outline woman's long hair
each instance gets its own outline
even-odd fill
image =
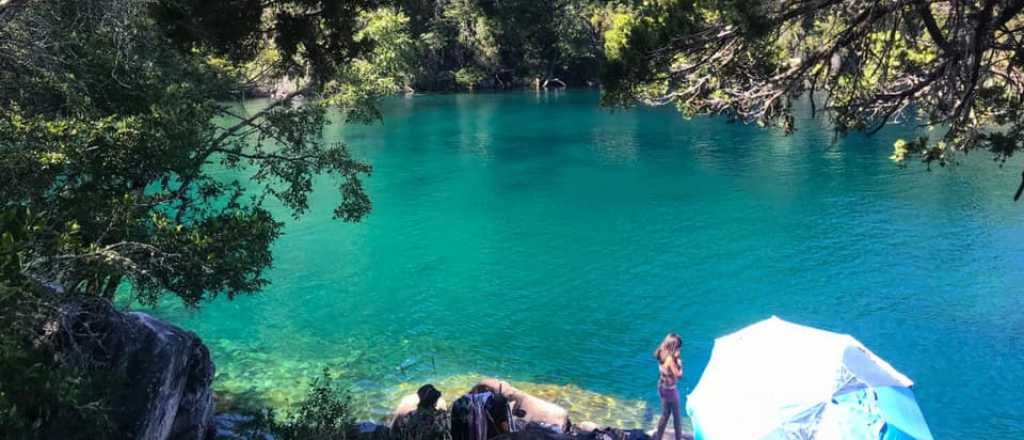
[[[666,356],[671,356],[673,360],[678,358],[682,342],[681,336],[673,332],[668,334],[654,352],[654,356],[658,361],[660,365],[662,363]]]

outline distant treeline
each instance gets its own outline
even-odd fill
[[[410,78],[412,88],[433,90],[478,86],[504,87],[557,78],[571,85],[583,85],[597,80],[603,59],[603,19],[608,2],[596,0],[394,0],[389,6],[408,18],[408,31],[415,42],[418,60]]]
[[[604,58],[604,37],[616,14],[625,14],[631,9],[628,5],[602,0],[386,0],[361,12],[356,35],[374,48],[368,61],[381,75],[393,80],[396,88],[433,91],[478,88],[503,88],[529,86],[557,79],[572,87],[597,84]]]

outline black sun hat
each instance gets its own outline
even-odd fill
[[[431,384],[426,384],[419,388],[417,392],[419,399],[418,408],[434,408],[442,393]]]

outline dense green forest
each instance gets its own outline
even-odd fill
[[[81,361],[61,333],[43,331],[68,297],[110,300],[120,289],[141,303],[152,304],[169,295],[194,308],[213,297],[257,293],[269,282],[263,275],[273,262],[270,246],[281,233],[283,219],[273,218],[264,205],[274,199],[299,216],[306,212],[314,176],[331,175],[342,198],[333,214],[342,221],[358,221],[372,211],[371,197],[362,186],[373,167],[351,156],[344,145],[320,142],[330,112],[341,111],[353,122],[370,122],[380,117],[373,104],[377,97],[411,91],[600,85],[607,105],[673,104],[687,116],[712,114],[792,131],[794,100],[809,96],[836,126],[837,132],[874,131],[893,120],[919,120],[940,130],[938,137],[897,141],[892,158],[948,164],[961,152],[982,147],[1003,161],[1022,148],[1024,125],[1024,1],[953,2],[838,0],[743,1],[458,0],[331,1],[327,0],[0,0],[0,435],[6,438],[45,438],[71,433],[99,439],[118,403],[99,364]],[[241,115],[227,103],[286,80],[294,85],[259,113]],[[210,164],[254,170],[253,185],[215,179],[206,170]],[[60,298],[40,285],[57,282],[65,288]]]
[[[346,81],[367,86],[372,82],[377,93],[392,93],[400,91],[444,91],[479,88],[508,88],[541,85],[558,78],[561,86],[593,85],[597,83],[603,58],[603,34],[611,24],[611,17],[630,9],[623,3],[594,0],[503,0],[388,0],[367,3],[353,10],[352,36],[353,42],[371,49],[347,66]],[[164,8],[162,18],[174,26],[176,35],[202,34],[208,18],[200,22],[194,18],[211,12],[218,15],[212,22],[231,26],[232,8],[211,8],[199,2]],[[235,32],[216,29],[224,40],[246,41],[246,50],[256,55],[248,66],[248,72],[256,76],[271,65],[282,61],[280,54],[283,42],[258,35],[231,35]],[[239,10],[259,9],[242,0],[236,5]],[[291,71],[292,75],[305,76],[305,72]]]
[[[408,33],[408,54],[414,62],[406,75],[413,89],[438,90],[477,86],[508,87],[557,78],[573,86],[596,82],[603,57],[602,45],[603,15],[607,13],[607,2],[590,0],[494,1],[461,0],[445,1],[409,1],[392,2],[367,15],[367,30],[377,26],[398,29]],[[386,42],[389,35],[376,41]]]

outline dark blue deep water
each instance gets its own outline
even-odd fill
[[[498,375],[573,408],[576,418],[649,427],[657,374],[650,352],[668,330],[684,334],[685,392],[693,388],[710,354],[714,338],[771,315],[852,335],[915,381],[915,392],[936,438],[1024,439],[1024,204],[1011,201],[1023,163],[1013,159],[1002,169],[979,151],[951,169],[899,168],[888,159],[894,139],[912,132],[896,125],[871,138],[855,134],[834,144],[827,124],[803,114],[793,136],[710,118],[685,120],[669,108],[609,112],[599,108],[596,92],[424,96],[386,100],[383,123],[367,127],[334,125],[326,136],[347,142],[355,155],[376,167],[367,185],[376,207],[359,225],[329,220],[337,196],[329,179],[318,180],[310,214],[296,220],[280,209],[287,233],[274,247],[273,285],[260,295],[214,302],[195,313],[169,303],[157,312],[199,333],[210,345],[218,366],[218,388],[226,395],[247,394],[286,404],[300,394],[307,379],[328,365],[350,380],[368,417],[381,417],[400,395],[429,380],[451,393],[459,392],[480,375]]]

